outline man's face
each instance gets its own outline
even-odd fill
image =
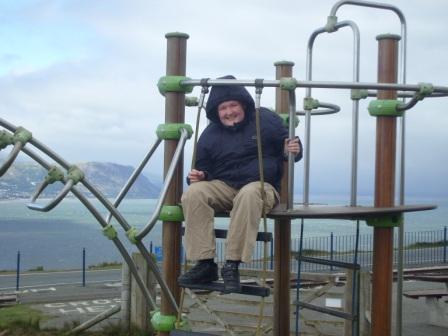
[[[239,101],[233,100],[229,100],[231,101],[226,101],[218,105],[218,112],[219,118],[222,124],[226,126],[232,126],[237,123],[242,122],[245,116],[245,112],[242,105]]]

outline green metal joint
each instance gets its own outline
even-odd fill
[[[28,141],[32,139],[32,133],[24,128],[19,126],[14,134],[14,142],[19,142],[23,145],[25,145]]]
[[[117,236],[117,232],[115,228],[114,228],[112,224],[110,224],[108,225],[102,229],[103,235],[107,237],[110,240],[112,240],[116,238]]]
[[[368,90],[364,89],[352,89],[351,92],[351,99],[354,100],[359,100],[364,99],[368,97]]]
[[[5,148],[9,145],[15,144],[14,143],[14,135],[4,130],[3,130],[1,131],[0,132],[0,150],[4,149]]]
[[[184,217],[182,208],[180,206],[176,205],[163,205],[159,216],[159,220],[169,222],[180,222],[184,221]]]
[[[332,15],[327,17],[327,22],[325,28],[326,32],[331,33],[336,31],[336,25],[338,21],[338,20],[337,16]]]
[[[282,119],[284,126],[288,128],[289,127],[290,117],[289,119],[289,114],[285,113],[281,113],[283,114],[278,114]],[[299,124],[299,119],[296,115],[294,118],[294,127],[297,128]]]
[[[420,91],[416,92],[416,97],[418,100],[422,100],[426,97],[431,95],[432,94],[434,90],[434,86],[430,83],[419,83],[419,90]]]
[[[296,89],[298,83],[296,79],[292,77],[284,77],[280,79],[280,88],[283,90],[291,91]]]
[[[48,173],[46,177],[45,178],[45,182],[48,182],[46,183],[51,184],[58,181],[63,181],[64,179],[64,174],[62,170],[58,167],[56,166],[52,166],[48,171]]]
[[[76,165],[72,165],[69,169],[67,175],[67,179],[72,180],[74,184],[75,185],[82,180],[83,180],[84,176],[85,176],[83,171],[78,167]]]
[[[398,117],[403,115],[403,111],[399,111],[398,108],[399,107],[401,103],[397,100],[373,100],[369,103],[368,110],[371,116],[383,116]]]
[[[171,123],[169,124],[160,124],[157,128],[156,133],[159,139],[166,140],[179,140],[181,136],[181,129],[185,129],[188,133],[188,138],[191,138],[193,131],[192,127],[188,124],[178,123]]]
[[[130,229],[126,231],[126,235],[131,243],[135,245],[136,244],[138,243],[138,239],[136,237],[138,233],[138,230],[136,228],[132,227]]]
[[[317,109],[319,106],[319,101],[316,99],[311,98],[313,97],[305,97],[303,102],[303,106],[304,110],[310,110]]]
[[[197,97],[193,96],[186,96],[185,99],[185,105],[189,107],[199,106],[199,101]]]
[[[403,223],[403,215],[401,212],[400,214],[386,215],[378,217],[372,218],[367,218],[365,223],[369,226],[383,228],[389,228],[398,227],[402,225]]]
[[[183,86],[182,81],[186,80],[190,80],[191,78],[184,76],[164,76],[159,79],[159,80],[157,85],[160,93],[164,96],[166,92],[176,92],[191,93],[193,89],[193,85],[184,85]]]
[[[168,332],[174,329],[176,320],[176,316],[172,315],[163,315],[159,312],[161,311],[157,311],[151,314],[151,323],[155,331],[162,332]]]

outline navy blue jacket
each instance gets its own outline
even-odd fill
[[[260,180],[257,144],[254,101],[247,90],[242,86],[213,86],[206,107],[206,115],[211,122],[202,133],[198,141],[195,169],[206,172],[206,180],[218,179],[235,188],[239,189],[248,183]],[[283,170],[284,152],[284,141],[288,136],[288,131],[284,125],[282,119],[275,113],[265,108],[260,108],[260,119],[263,157],[264,179],[278,190]],[[223,125],[219,119],[217,108],[220,103],[230,100],[236,100],[243,104],[246,116],[242,122],[231,127]],[[302,152],[296,156],[296,162],[302,158]],[[235,78],[230,75],[223,78]]]

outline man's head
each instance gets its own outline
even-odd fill
[[[206,112],[207,116],[212,122],[219,123],[225,126],[233,126],[244,122],[249,119],[254,112],[255,107],[253,98],[251,96],[244,86],[236,85],[228,86],[224,86],[213,86],[210,93],[206,106]],[[235,77],[230,75],[228,76],[222,77],[219,79],[235,79]]]
[[[243,121],[245,116],[245,112],[242,103],[236,100],[228,100],[230,101],[225,101],[219,104],[217,109],[218,111],[219,118],[221,122],[224,126],[233,126]]]

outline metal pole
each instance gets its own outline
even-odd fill
[[[334,236],[333,232],[331,232],[330,239],[330,260],[333,261],[334,259]],[[333,265],[331,265],[330,268],[331,271],[333,271]]]
[[[274,316],[273,326],[274,335],[278,336],[289,335],[290,331],[290,271],[291,219],[282,219],[280,220],[275,220],[274,229],[274,304],[273,312]],[[276,88],[276,113],[285,113],[289,108],[289,97],[288,92]],[[292,69],[295,63],[287,61],[275,62],[276,72],[276,78],[279,79],[285,77],[292,77]],[[280,199],[280,203],[288,204],[288,164],[285,163],[283,167],[283,177],[281,182]]]
[[[374,240],[372,286],[372,336],[386,336],[391,335],[392,299],[393,242],[393,228],[374,227]],[[375,207],[387,207],[394,206],[395,178],[396,138],[396,117],[386,116],[378,116],[376,122],[376,152],[375,175]],[[378,55],[378,82],[396,82],[397,76],[398,42],[400,37],[396,35],[381,35],[376,38],[379,42]],[[378,91],[378,99],[396,99],[396,92]]]
[[[444,244],[443,261],[445,263],[447,263],[447,247],[448,243],[447,238],[447,228],[445,225],[444,230]]]
[[[163,252],[163,273],[167,284],[178,304],[180,296],[180,291],[177,283],[177,279],[180,273],[181,227],[181,223],[164,221],[162,230]],[[184,33],[175,32],[166,34],[167,42],[167,56],[166,75],[177,75],[184,76],[186,73],[186,50],[188,35]],[[181,92],[167,92],[165,95],[165,123],[183,123],[185,114],[185,94]],[[175,172],[167,191],[165,201],[165,205],[176,205],[180,203],[183,187],[183,153],[180,158]],[[170,164],[176,150],[178,142],[177,140],[166,140],[164,152],[164,176],[166,177]],[[160,310],[162,315],[175,315],[177,313],[165,295],[161,295],[161,308]],[[159,335],[164,336],[168,336],[169,332],[160,332]]]
[[[86,285],[86,252],[85,248],[83,248],[82,253],[82,286],[85,287]]]
[[[17,258],[16,275],[16,291],[19,291],[20,274],[20,251],[18,251],[17,254]]]

